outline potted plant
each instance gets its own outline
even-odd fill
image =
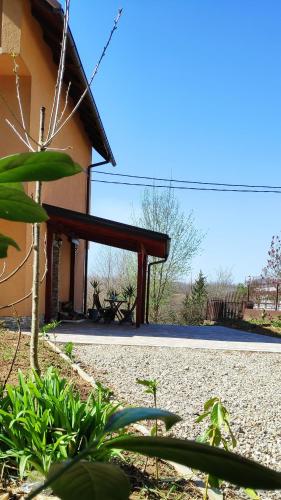
[[[128,285],[122,289],[122,295],[125,301],[126,299],[127,301],[127,309],[121,309],[121,312],[123,316],[122,322],[128,322],[133,323],[134,309],[134,300],[136,295],[136,291],[134,286],[130,284]]]
[[[132,285],[130,284],[125,287],[123,287],[122,291],[122,295],[125,301],[126,299],[127,301],[127,306],[128,310],[131,309],[132,301],[135,296],[135,287]]]
[[[90,283],[93,288],[93,307],[88,309],[88,317],[94,321],[98,321],[100,317],[99,309],[98,305],[100,304],[99,295],[101,291],[99,281],[95,280],[90,281]]]
[[[113,301],[118,299],[118,297],[119,293],[115,290],[114,289],[110,289],[107,294],[107,295],[110,300],[114,300]]]

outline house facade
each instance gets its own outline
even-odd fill
[[[138,323],[143,322],[145,305],[147,262],[148,254],[166,259],[169,249],[169,237],[130,226],[89,216],[90,196],[90,172],[93,167],[92,160],[97,152],[102,159],[98,164],[116,164],[92,94],[88,93],[77,113],[54,140],[51,147],[61,149],[69,148],[68,152],[83,168],[82,174],[43,184],[42,199],[49,216],[48,222],[43,224],[42,249],[41,271],[40,312],[42,319],[49,320],[57,317],[60,302],[72,301],[75,311],[85,312],[86,296],[88,241],[94,241],[134,251],[138,256]],[[19,115],[14,69],[14,61],[19,75],[21,101],[27,129],[32,137],[37,138],[39,133],[39,111],[43,105],[46,109],[46,124],[50,115],[57,75],[63,19],[61,5],[55,0],[0,0],[0,157],[25,151],[26,147],[8,125],[7,120],[16,126]],[[16,312],[28,325],[31,314],[31,300],[30,295],[32,276],[32,225],[12,222],[0,219],[0,232],[14,238],[20,246],[20,251],[11,248],[0,281],[0,320],[11,318],[13,314],[10,304],[15,303]],[[86,77],[70,30],[68,35],[64,84],[64,93],[71,83],[66,114],[70,111],[86,86]],[[31,197],[34,192],[34,183],[27,183],[24,188]],[[9,279],[5,279],[18,267],[20,269]]]

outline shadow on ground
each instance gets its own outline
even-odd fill
[[[188,340],[203,340],[228,342],[265,343],[277,343],[281,344],[281,337],[277,338],[269,335],[267,329],[263,332],[261,328],[257,331],[256,329],[249,330],[249,323],[248,326],[248,331],[243,331],[243,321],[240,326],[229,324],[221,324],[202,326],[188,326],[161,324],[155,324],[143,325],[136,330],[135,326],[116,323],[106,324],[96,323],[86,320],[85,322],[77,324],[67,323],[62,323],[52,332],[54,335],[59,334],[91,336],[134,338],[141,337]]]

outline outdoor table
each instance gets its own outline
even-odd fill
[[[105,302],[109,302],[110,306],[113,310],[118,319],[120,320],[122,319],[122,315],[119,310],[119,309],[122,304],[129,303],[125,300],[113,299],[105,299]]]

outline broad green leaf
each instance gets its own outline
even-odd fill
[[[209,475],[208,477],[209,483],[212,488],[216,488],[218,489],[220,488],[221,480],[216,477],[212,475]]]
[[[220,428],[224,425],[224,414],[220,402],[216,402],[213,407],[211,414],[211,419],[212,423]]]
[[[117,412],[112,415],[108,421],[105,428],[105,432],[112,432],[141,420],[157,420],[155,419],[163,420],[165,424],[167,430],[169,430],[173,425],[181,420],[182,418],[168,411],[163,410],[156,408],[149,408],[137,407],[135,408],[128,408]]]
[[[156,436],[157,434],[157,425],[153,425],[150,431],[150,435],[152,436]]]
[[[1,183],[2,188],[3,187],[12,188],[22,191],[24,191],[24,187],[22,182],[12,182],[10,183]]]
[[[7,187],[0,184],[0,218],[14,221],[27,222],[41,222],[46,221],[48,217],[45,211],[41,206],[36,203],[22,191],[12,188]]]
[[[13,239],[2,234],[0,234],[0,258],[5,258],[7,257],[8,249],[9,246],[12,246],[18,250],[20,250],[19,246],[17,244]]]
[[[121,440],[115,439],[103,445],[112,448],[117,448],[128,451],[135,452],[152,457],[156,457],[171,461],[208,473],[237,485],[255,489],[266,489],[270,490],[281,489],[281,473],[268,468],[248,459],[222,449],[198,443],[198,442],[162,437],[133,437]]]
[[[214,446],[220,446],[222,438],[221,432],[219,428],[216,428],[215,431],[213,439],[211,443],[208,444],[212,444]]]
[[[25,470],[27,462],[30,459],[31,455],[29,454],[25,454],[27,455],[22,455],[20,459],[19,466],[19,473],[21,480],[24,476]]]
[[[253,500],[260,500],[260,498],[257,494],[256,491],[250,488],[245,488],[245,492],[249,497],[250,498]]]
[[[228,420],[224,423],[226,423],[226,426],[229,432],[231,438],[232,446],[234,449],[237,445],[237,441],[235,437],[228,421]]]
[[[143,379],[136,379],[136,383],[147,387],[151,387],[151,382],[149,380]]]
[[[198,423],[205,419],[206,418],[210,415],[210,412],[206,412],[204,413],[203,413],[196,418],[195,422]]]
[[[73,161],[69,155],[61,152],[46,151],[44,152],[30,152],[13,155],[0,159],[0,182],[2,183],[8,182],[39,181],[50,181],[59,179],[68,176],[74,175],[82,171],[81,167]]]
[[[125,474],[117,467],[110,464],[94,462],[79,461],[68,470],[63,472],[64,464],[62,463],[52,466],[49,474],[48,479],[54,474],[61,471],[62,475],[51,484],[53,492],[60,497],[61,500],[75,500],[79,499],[90,500],[128,500],[130,492],[130,484]]]
[[[204,406],[204,410],[206,411],[210,409],[214,404],[214,403],[218,401],[218,397],[214,397],[205,402]]]

